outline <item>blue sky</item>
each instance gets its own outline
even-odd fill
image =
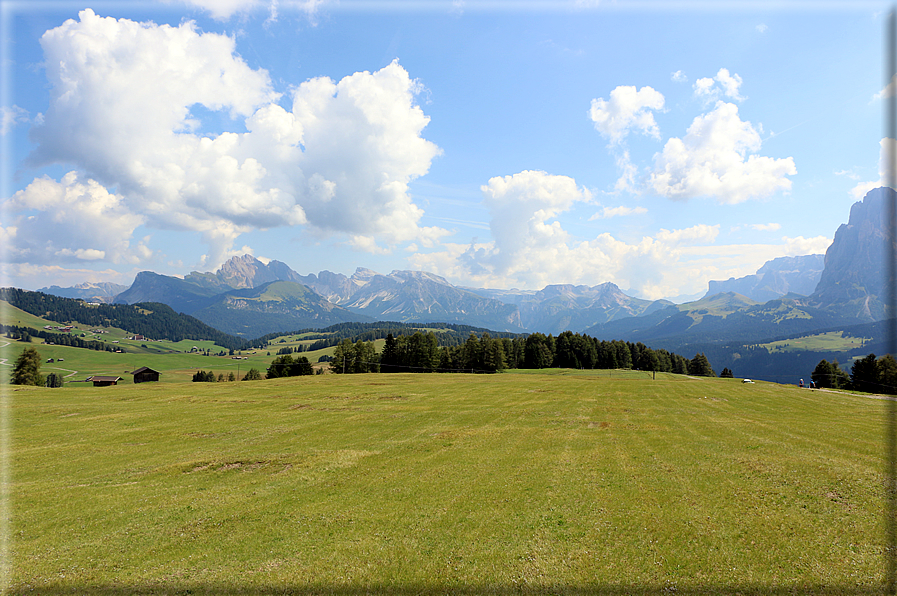
[[[824,252],[855,201],[881,180],[882,124],[882,30],[887,2],[761,2],[402,2],[199,0],[188,2],[3,2],[2,173],[0,237],[5,247],[3,284],[29,288],[107,280],[128,285],[141,269],[175,276],[214,269],[235,254],[283,261],[299,272],[411,269],[431,271],[459,286],[536,289],[555,283],[596,285],[610,280],[635,297],[658,298],[704,293],[708,281],[750,274],[771,258]]]

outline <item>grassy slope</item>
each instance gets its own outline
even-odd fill
[[[770,352],[803,351],[841,351],[846,352],[856,348],[861,348],[870,338],[861,338],[844,335],[843,331],[828,332],[792,338],[758,345],[765,348]]]
[[[488,376],[434,375],[333,375],[248,383],[164,385],[71,389],[10,388],[13,425],[11,554],[13,593],[341,593],[591,593],[602,588],[614,593],[842,593],[878,585],[882,560],[882,401],[779,386],[659,375],[655,382],[642,373],[571,373],[552,371]]]
[[[42,339],[34,337],[31,343],[13,341],[0,337],[0,358],[8,361],[6,365],[0,364],[0,384],[7,383],[11,364],[26,347],[35,347],[43,358],[41,373],[45,375],[52,372],[63,375],[67,383],[85,378],[90,375],[121,375],[124,384],[133,383],[129,371],[146,366],[162,372],[161,383],[189,382],[197,369],[211,370],[217,374],[233,373],[241,376],[254,367],[264,373],[276,355],[276,349],[289,345],[312,344],[313,340],[299,341],[299,336],[291,336],[288,343],[274,345],[269,349],[240,352],[248,359],[237,361],[228,356],[206,356],[190,352],[193,347],[217,353],[224,349],[210,341],[184,340],[180,342],[135,340],[129,340],[127,331],[112,327],[104,328],[108,333],[92,334],[92,328],[77,324],[77,335],[86,332],[85,340],[105,341],[114,347],[123,349],[125,353],[111,353],[80,348],[44,344]],[[0,301],[3,324],[30,327],[40,330],[46,325],[56,326],[63,324],[37,317]],[[315,364],[321,355],[332,355],[334,347],[301,354]],[[46,363],[49,358],[56,360],[63,358],[63,362]]]

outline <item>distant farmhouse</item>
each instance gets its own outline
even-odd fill
[[[106,386],[117,385],[117,382],[122,380],[122,377],[112,376],[90,376],[85,380],[93,382],[94,387],[99,387]]]
[[[142,367],[130,373],[134,376],[133,383],[152,382],[159,382],[160,372],[146,367]]]

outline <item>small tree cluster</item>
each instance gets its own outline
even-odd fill
[[[381,359],[379,358],[373,343],[359,340],[353,344],[350,339],[344,339],[334,350],[333,359],[330,363],[330,368],[332,372],[339,374],[379,372]]]
[[[836,360],[831,363],[824,359],[817,364],[811,375],[811,379],[817,387],[824,388],[832,388],[836,389],[849,387],[851,383],[850,378],[847,372],[842,370]]]
[[[314,372],[310,362],[304,355],[295,359],[289,354],[279,356],[275,359],[267,370],[266,375],[266,379],[285,377],[312,375]]]
[[[193,375],[192,380],[194,382],[216,382],[217,378],[213,371],[205,371],[199,370]]]
[[[248,381],[261,380],[262,378],[260,371],[254,368],[250,368],[250,369],[242,379],[244,381]]]

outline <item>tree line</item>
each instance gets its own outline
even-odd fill
[[[574,368],[583,369],[630,369],[702,376],[716,376],[707,358],[700,352],[692,360],[666,350],[654,350],[640,342],[633,342],[599,340],[587,335],[565,331],[556,337],[539,333],[523,336],[496,338],[485,332],[478,336],[472,332],[461,345],[440,346],[436,333],[418,331],[411,335],[394,336],[389,333],[381,353],[377,354],[372,341],[343,339],[336,347],[330,366],[332,372],[339,374],[375,372],[450,372],[493,373],[508,369]]]
[[[437,335],[438,346],[458,345],[463,344],[470,333],[492,333],[493,337],[512,338],[521,334],[509,332],[492,332],[484,328],[452,323],[436,323],[379,321],[366,323],[358,322],[347,322],[335,324],[322,329],[305,329],[286,333],[278,332],[267,334],[249,342],[250,347],[259,348],[268,347],[273,339],[286,335],[305,335],[305,339],[317,341],[307,346],[306,351],[312,351],[337,346],[345,339],[372,341],[385,338],[391,334],[395,337],[410,335],[424,327],[439,327],[440,331]]]
[[[72,334],[48,332],[47,330],[40,330],[29,327],[4,325],[0,325],[0,333],[5,334],[8,338],[25,342],[30,342],[33,337],[41,338],[48,344],[90,349],[98,351],[114,351],[114,347],[102,341],[90,340],[86,340]]]
[[[842,370],[836,359],[830,363],[824,359],[818,363],[811,375],[811,379],[818,388],[848,389],[871,393],[897,394],[897,360],[890,354],[877,358],[873,352],[864,357],[855,360],[849,372]]]

